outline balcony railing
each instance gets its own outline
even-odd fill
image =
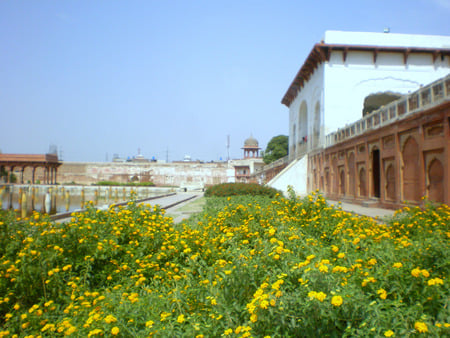
[[[251,175],[257,175],[274,168],[280,166],[285,165],[289,163],[289,156],[285,156],[285,157],[279,159],[269,164],[255,170],[254,174]]]
[[[404,118],[430,105],[435,105],[450,99],[450,74],[445,77],[438,80],[420,89],[413,93],[404,96],[399,99],[388,104],[371,113],[363,118],[332,133],[326,136],[326,147],[329,147],[353,137],[360,135],[370,130],[377,129],[386,125],[396,120]]]

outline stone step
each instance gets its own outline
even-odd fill
[[[360,204],[364,207],[372,208],[376,208],[380,206],[379,200],[377,199],[371,199],[369,200],[364,201]]]

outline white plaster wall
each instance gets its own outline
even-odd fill
[[[314,72],[309,80],[304,86],[295,99],[294,99],[289,108],[289,141],[290,159],[297,158],[296,154],[290,153],[295,143],[297,150],[300,139],[304,135],[301,135],[301,131],[305,130],[305,126],[300,124],[300,107],[303,101],[306,102],[308,119],[306,128],[308,137],[311,135],[314,121],[314,113],[316,102],[320,102],[321,112],[321,120],[323,124],[323,95],[324,81],[323,83],[324,67],[322,63]],[[293,129],[294,123],[296,127],[295,138]],[[308,141],[308,147],[312,143]]]
[[[403,53],[378,53],[376,63],[373,62],[373,52],[348,52],[345,64],[342,52],[336,51],[331,54],[330,60],[324,66],[324,135],[336,130],[361,118],[364,99],[367,95],[378,92],[391,91],[406,94],[447,75],[450,71],[450,59],[447,57],[442,60],[439,56],[434,62],[432,56],[428,54],[410,54],[405,65]],[[358,45],[396,47],[445,48],[450,48],[450,36],[438,36],[386,33],[326,31],[323,39],[326,44]]]
[[[307,162],[308,156],[305,156],[297,160],[292,162],[282,171],[270,181],[266,184],[271,187],[272,187],[281,191],[286,195],[288,190],[288,186],[291,186],[296,194],[300,196],[307,195]]]
[[[348,52],[345,64],[341,52],[333,52],[329,62],[324,65],[324,89],[325,103],[324,107],[325,135],[361,118],[364,99],[368,95],[380,92],[389,91],[406,94],[447,75],[450,71],[450,61],[447,57],[442,61],[439,57],[433,65],[432,55],[422,54],[412,54],[408,57],[407,64],[403,63],[403,55],[394,53],[379,53],[375,65],[373,61],[373,54],[369,52]]]

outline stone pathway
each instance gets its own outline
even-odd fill
[[[365,207],[360,205],[347,203],[348,202],[340,202],[340,207],[341,205],[342,210],[364,216],[381,219],[393,216],[395,212],[395,210],[379,208],[371,207]],[[339,201],[327,200],[330,205],[333,204],[338,207]]]

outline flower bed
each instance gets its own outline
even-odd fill
[[[100,211],[90,208],[86,213],[74,214],[70,223],[56,224],[37,214],[26,220],[18,220],[7,214],[0,215],[0,295],[1,336],[120,336],[195,337],[382,336],[411,336],[427,333],[437,336],[449,335],[448,241],[449,237],[450,210],[447,206],[409,209],[399,211],[389,224],[381,225],[368,218],[354,216],[328,205],[321,195],[311,195],[303,200],[261,197],[209,198],[204,213],[196,218],[197,222],[175,225],[158,207],[140,206],[130,203],[127,207]]]

